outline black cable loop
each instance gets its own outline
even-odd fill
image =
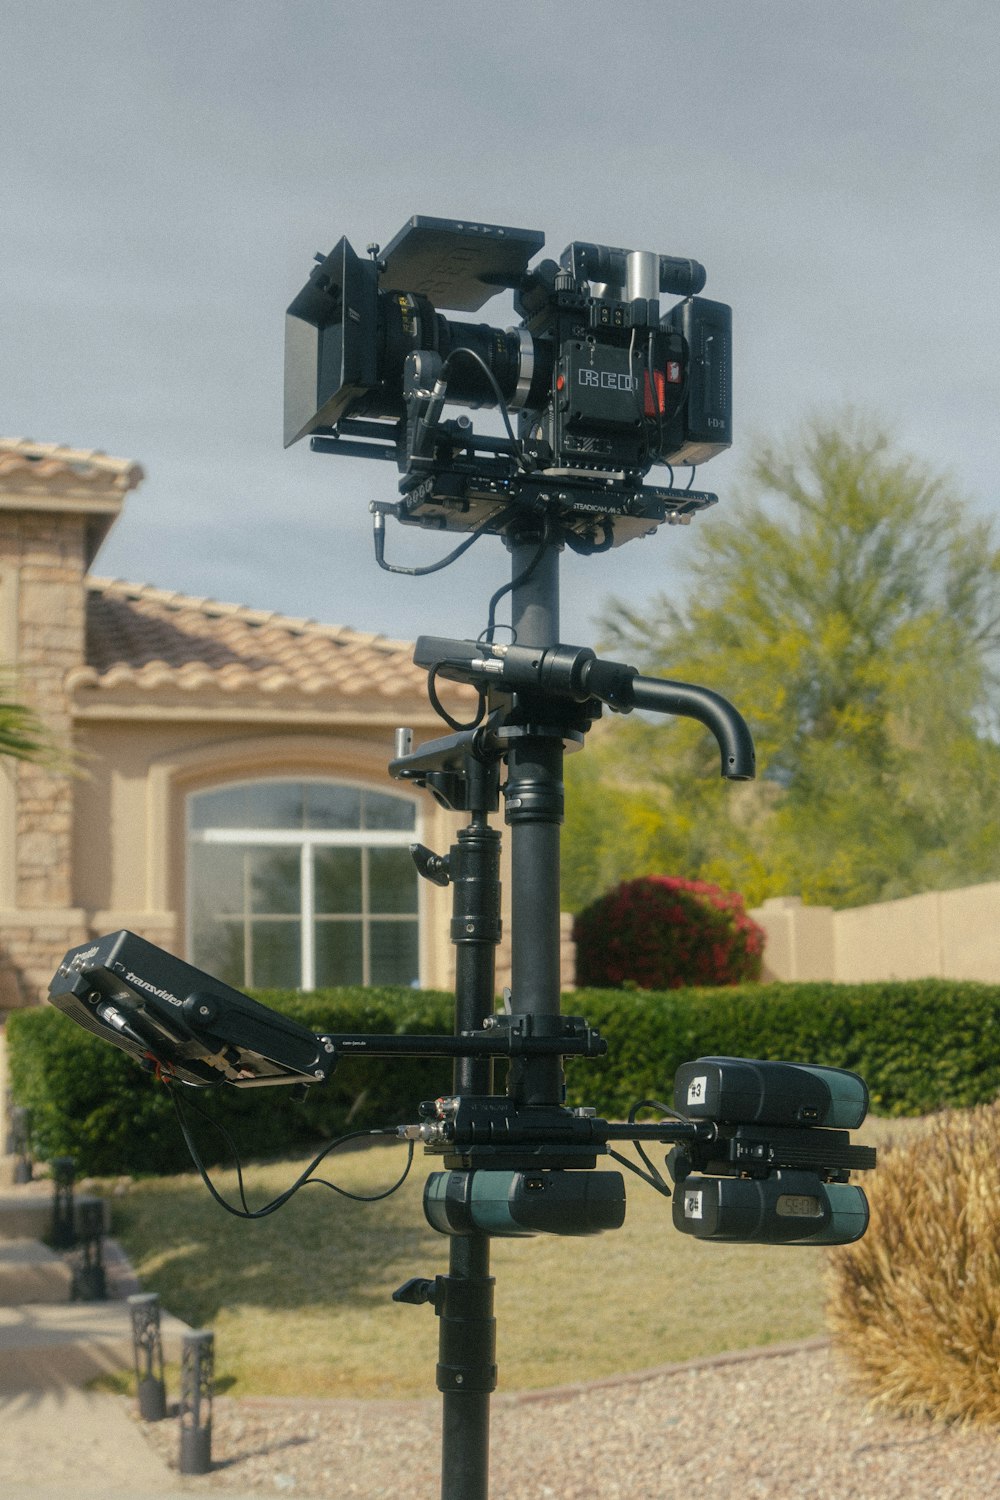
[[[443,719],[446,724],[456,732],[466,732],[476,729],[483,720],[486,710],[486,691],[482,688],[478,688],[478,710],[475,718],[470,723],[463,723],[457,720],[445,709],[438,696],[436,688],[436,680],[439,672],[444,665],[444,662],[436,662],[429,668],[427,690],[430,703],[436,714]]]
[[[516,450],[517,442],[510,419],[508,406],[494,373],[480,355],[475,351],[460,345],[451,351],[442,364],[442,373],[446,370],[451,361],[458,356],[464,356],[472,360],[481,368],[491,385],[509,438]],[[522,458],[515,453],[514,455],[519,467],[523,467]]]
[[[242,1208],[237,1208],[227,1201],[211,1181],[184,1114],[176,1085],[166,1083],[182,1134],[198,1173],[213,1199],[227,1212],[240,1219],[257,1220],[268,1216],[282,1207],[302,1188],[312,1182],[326,1187],[344,1197],[361,1202],[375,1202],[389,1196],[401,1187],[409,1174],[413,1160],[413,1141],[408,1142],[407,1162],[402,1174],[390,1188],[376,1194],[355,1194],[325,1179],[312,1177],[315,1169],[334,1149],[353,1140],[378,1136],[396,1136],[395,1130],[383,1128],[355,1131],[335,1139],[318,1153],[290,1187],[259,1209],[251,1211],[246,1199],[241,1161],[232,1138],[225,1127],[189,1100],[190,1108],[222,1132],[234,1154]]]
[[[376,562],[381,569],[391,573],[414,577],[427,576],[443,569],[459,559],[481,537],[497,524],[503,524],[506,513],[501,513],[499,522],[494,515],[482,523],[444,558],[435,563],[416,567],[410,567],[387,563],[384,558],[384,524],[373,529],[374,546]]]
[[[621,1165],[625,1167],[636,1175],[644,1182],[662,1195],[668,1197],[672,1196],[671,1190],[658,1172],[654,1170],[655,1176],[646,1173],[633,1162],[613,1149],[608,1148],[607,1154]],[[641,1153],[646,1161],[645,1154]]]
[[[603,536],[601,542],[591,542],[568,529],[563,530],[562,539],[571,550],[580,555],[589,556],[599,554],[610,550],[614,544],[614,533],[613,522],[609,517],[600,522],[603,528]]]
[[[656,1109],[660,1114],[686,1123],[688,1118],[671,1107],[656,1099],[648,1098],[639,1101],[633,1105],[629,1112],[628,1123],[633,1124],[639,1111],[646,1108]],[[632,1143],[636,1151],[649,1170],[651,1176],[646,1180],[665,1196],[670,1197],[671,1191],[657,1166],[651,1160],[640,1142],[636,1141]]]

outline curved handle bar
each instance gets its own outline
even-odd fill
[[[746,722],[734,706],[722,696],[706,688],[670,680],[636,676],[631,683],[634,707],[661,713],[694,718],[706,726],[715,736],[721,752],[721,775],[731,780],[752,780],[755,775],[755,750],[753,740]]]
[[[633,666],[599,659],[591,649],[564,645],[543,648],[419,637],[413,659],[419,666],[436,667],[442,676],[486,688],[492,683],[508,690],[539,689],[543,692],[580,701],[594,696],[620,712],[638,708],[664,714],[691,717],[705,725],[713,733],[720,748],[722,777],[732,780],[749,780],[755,777],[755,752],[751,733],[741,714],[728,700],[710,689],[676,681],[640,676]]]

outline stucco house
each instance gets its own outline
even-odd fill
[[[102,578],[89,571],[143,471],[131,461],[23,440],[0,440],[0,664],[15,669],[17,698],[35,708],[74,757],[71,766],[0,762],[0,1011],[37,1001],[67,947],[125,926],[241,987],[385,982],[448,987],[453,967],[448,937],[449,892],[418,880],[407,847],[414,839],[446,850],[458,821],[424,794],[387,779],[396,726],[412,726],[419,741],[442,731],[426,700],[426,675],[411,664],[411,645],[343,628]]]

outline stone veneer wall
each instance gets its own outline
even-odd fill
[[[76,516],[51,517],[43,514],[18,516],[14,534],[3,537],[3,562],[14,561],[10,554],[16,548],[19,555],[18,614],[18,691],[48,727],[60,748],[70,755],[72,724],[64,683],[66,672],[82,660],[84,647],[84,519]],[[16,904],[20,908],[68,908],[71,904],[72,778],[66,765],[58,768],[24,761],[17,766]]]
[[[72,724],[64,682],[66,672],[82,660],[84,645],[84,576],[86,565],[86,518],[81,515],[25,511],[5,514],[0,537],[0,564],[7,588],[17,595],[10,601],[5,658],[16,667],[16,695],[46,724],[64,758],[60,763],[12,762],[5,771],[13,786],[13,849],[4,850],[4,900],[9,904],[0,914],[0,1010],[32,1002],[42,993],[66,948],[87,939],[83,913],[72,905],[72,826],[74,781],[85,770],[71,766]]]

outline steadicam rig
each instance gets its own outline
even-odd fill
[[[866,1115],[868,1092],[857,1074],[799,1063],[708,1056],[679,1068],[670,1105],[644,1098],[617,1122],[566,1105],[565,1058],[599,1058],[607,1043],[583,1018],[562,1016],[560,828],[564,813],[563,762],[605,708],[694,717],[714,734],[726,782],[755,775],[752,735],[737,708],[706,687],[652,678],[561,641],[558,558],[564,546],[592,555],[692,516],[716,498],[694,486],[695,468],[731,444],[731,320],[728,306],[701,297],[706,275],[698,262],[575,241],[557,261],[539,259],[541,233],[466,221],[412,218],[383,252],[373,245],[366,261],[342,238],[287,309],[285,381],[285,445],[308,436],[315,451],[394,462],[399,473],[398,500],[373,502],[376,562],[388,571],[421,574],[447,565],[484,534],[500,535],[511,555],[510,582],[493,593],[479,640],[418,639],[414,660],[427,670],[430,702],[454,732],[419,746],[400,728],[389,773],[468,817],[447,852],[411,847],[419,875],[452,890],[455,1024],[451,1036],[316,1034],[125,931],[70,950],[50,987],[54,1005],[124,1050],[166,1083],[207,1188],[231,1212],[250,1220],[278,1210],[306,1180],[345,1191],[314,1172],[331,1142],[284,1193],[257,1210],[224,1201],[202,1165],[180,1101],[207,1087],[322,1086],[342,1056],[452,1058],[450,1085],[403,1122],[360,1134],[392,1134],[408,1149],[404,1180],[417,1145],[436,1163],[424,1190],[425,1217],[448,1239],[448,1273],[408,1280],[395,1299],[432,1305],[439,1319],[438,1387],[443,1397],[441,1500],[488,1500],[489,1398],[497,1383],[491,1239],[535,1234],[592,1235],[619,1227],[625,1214],[625,1179],[604,1157],[672,1200],[673,1224],[699,1239],[791,1245],[843,1245],[865,1232],[868,1205],[850,1174],[875,1166],[875,1152],[849,1139]],[[466,534],[449,555],[423,568],[400,568],[385,560],[385,520]],[[510,842],[510,984],[496,1013],[496,950],[501,938],[500,832],[490,823],[502,806]],[[451,319],[438,309],[472,313],[508,290],[521,323],[508,330]],[[468,722],[456,720],[436,696],[440,677],[473,686],[479,702]],[[492,409],[504,431],[479,434],[453,406]],[[509,639],[496,641],[496,603],[511,593]],[[692,470],[684,488],[674,484],[676,465]],[[506,1064],[503,1092],[494,1087],[494,1069]],[[667,483],[645,483],[656,468]],[[649,1152],[669,1147],[660,1165]]]
[[[396,1127],[396,1135],[444,1158],[445,1171],[431,1173],[424,1192],[425,1215],[433,1228],[450,1235],[589,1235],[620,1227],[625,1218],[625,1181],[618,1171],[595,1171],[602,1156],[612,1156],[668,1197],[665,1179],[642,1152],[648,1171],[617,1155],[614,1144],[675,1143],[666,1163],[681,1189],[674,1197],[675,1227],[701,1238],[800,1244],[843,1244],[861,1236],[869,1220],[863,1191],[847,1181],[849,1172],[874,1166],[875,1150],[851,1145],[848,1133],[864,1121],[869,1099],[862,1079],[843,1070],[726,1058],[703,1058],[683,1066],[675,1076],[673,1110],[655,1105],[666,1117],[653,1122],[608,1122],[587,1108],[519,1104],[515,1096],[446,1096],[422,1105],[420,1122]],[[323,1084],[344,1056],[393,1057],[434,1056],[493,1060],[605,1055],[608,1044],[581,1018],[562,1016],[547,1026],[525,1016],[487,1014],[478,1028],[457,1035],[317,1034],[125,930],[68,951],[50,986],[51,1002],[86,1029],[114,1043],[163,1079],[197,1087]]]
[[[684,522],[717,498],[692,486],[695,468],[731,445],[731,309],[699,296],[707,276],[698,261],[574,241],[559,257],[528,264],[544,245],[544,235],[534,230],[414,216],[385,248],[364,261],[344,237],[318,264],[287,311],[285,368],[285,443],[311,436],[314,451],[395,461],[400,473],[400,501],[374,503],[380,558],[385,515],[432,529],[517,534],[547,518],[567,544],[583,551],[604,550],[668,523]],[[520,325],[507,330],[448,319],[438,309],[473,313],[503,290],[512,290]],[[449,405],[496,409],[505,425],[503,437],[474,432],[469,417],[444,418]],[[642,482],[653,466],[668,470],[668,484],[646,485]],[[685,488],[672,483],[675,466],[691,466],[691,480]],[[682,298],[661,314],[661,293]]]

